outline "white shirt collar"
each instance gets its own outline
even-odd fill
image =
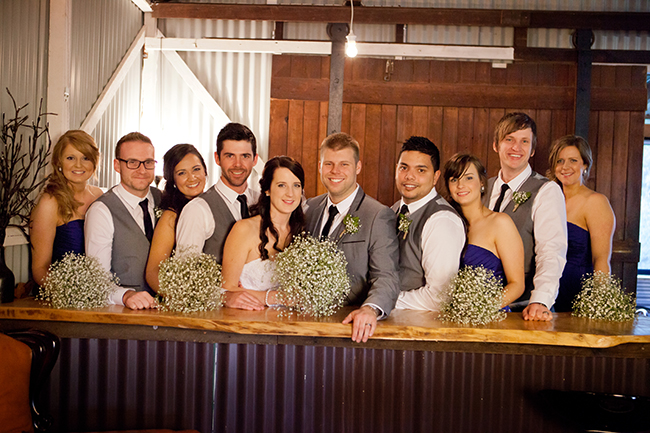
[[[410,214],[412,214],[424,206],[438,195],[435,187],[433,187],[431,191],[424,197],[409,204],[407,204]],[[402,198],[400,202],[399,208],[401,209],[402,205],[406,204]]]
[[[139,207],[139,203],[146,198],[149,200],[149,205],[152,206],[154,205],[153,196],[150,189],[146,196],[142,198],[135,195],[126,190],[126,188],[120,183],[115,187],[114,192],[121,198],[123,202],[132,209]]]
[[[524,170],[518,175],[509,182],[507,182],[508,185],[512,191],[517,191],[524,182],[530,177],[532,173],[532,169],[529,164],[528,164]],[[502,184],[506,183],[502,179],[502,172],[500,169],[497,180],[494,185],[493,190],[500,190]]]
[[[221,177],[220,177],[218,182],[215,185],[215,189],[233,205],[237,200],[237,198],[240,194],[233,190],[224,183]],[[248,185],[247,185],[246,189],[242,194],[249,196],[247,194],[248,189]]]
[[[338,211],[339,215],[345,215],[348,213],[351,206],[359,190],[359,185],[357,184],[356,188],[352,194],[351,194],[345,199],[335,205]],[[331,200],[329,193],[327,199],[326,213],[330,206],[335,204]]]

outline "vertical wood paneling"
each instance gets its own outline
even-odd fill
[[[318,101],[305,101],[304,108],[304,118],[302,160],[303,169],[305,170],[305,194],[309,196],[314,196],[316,192],[316,186],[318,182],[318,150],[320,143],[319,138],[320,104]]]
[[[389,206],[400,197],[394,187],[394,168],[402,142],[412,135],[422,135],[431,139],[441,150],[442,163],[456,152],[469,151],[479,156],[486,165],[489,176],[497,175],[499,168],[498,156],[492,149],[493,132],[498,120],[508,111],[524,111],[536,120],[538,128],[538,145],[530,163],[533,169],[543,174],[547,172],[549,148],[554,140],[564,135],[573,133],[574,121],[573,107],[564,102],[558,107],[557,90],[575,92],[576,66],[564,63],[514,63],[504,69],[492,68],[489,64],[468,62],[428,61],[395,61],[395,69],[389,83],[413,83],[417,85],[428,82],[433,85],[458,86],[459,93],[467,85],[482,83],[488,86],[508,85],[508,89],[537,87],[541,102],[511,99],[509,103],[499,107],[498,100],[485,101],[477,93],[476,106],[443,104],[415,106],[406,96],[402,104],[392,105],[359,101],[344,104],[342,130],[355,136],[362,145],[362,173],[358,180],[367,193]],[[618,108],[591,111],[589,141],[593,150],[595,163],[587,185],[610,198],[617,218],[616,240],[638,241],[642,131],[643,112],[622,111]],[[638,67],[594,66],[592,78],[592,88],[610,91],[619,88],[645,90],[644,69]],[[347,59],[346,64],[346,86],[367,86],[374,99],[384,83],[385,61],[381,59]],[[311,59],[292,61],[292,76],[328,78],[329,58],[323,57],[320,62]],[[320,101],[319,142],[325,137],[327,102]],[[632,267],[616,266],[616,273],[635,284]],[[553,96],[556,106],[543,106],[545,92]],[[286,74],[286,58],[275,69],[279,76]],[[281,125],[274,134],[280,142],[283,138]],[[324,193],[324,189],[318,181],[315,193]],[[278,106],[278,122],[283,123],[282,111]],[[308,122],[304,114],[296,123]],[[282,144],[272,144],[273,148],[282,149]],[[293,157],[305,151],[296,149]],[[297,101],[283,102],[293,106]],[[308,186],[308,196],[314,190]],[[626,194],[612,194],[626,190]],[[272,132],[275,119],[272,115]]]

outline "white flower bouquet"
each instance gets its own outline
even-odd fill
[[[447,300],[443,302],[440,311],[440,320],[473,325],[484,325],[492,322],[504,320],[506,316],[505,312],[501,310],[504,294],[504,290],[501,280],[495,277],[493,272],[483,267],[464,266],[451,281]]]
[[[210,311],[223,306],[224,295],[221,286],[222,282],[221,267],[216,261],[214,256],[193,250],[176,251],[172,256],[161,262],[159,270],[159,308],[164,311],[173,311],[187,313],[202,311]]]
[[[91,309],[105,307],[108,303],[108,297],[118,283],[117,278],[104,269],[95,257],[71,253],[66,253],[61,260],[51,265],[45,278],[44,284],[40,288],[37,298],[56,308]]]
[[[321,241],[303,233],[295,238],[290,246],[276,256],[276,277],[279,284],[277,299],[291,311],[316,317],[323,317],[332,315],[343,305],[350,291],[350,285],[347,273],[347,262],[344,255],[333,242],[326,240]]]
[[[573,316],[610,321],[626,321],[633,320],[635,316],[636,301],[633,295],[625,293],[621,287],[621,281],[610,274],[598,271],[588,276],[582,280],[582,289],[573,302]]]

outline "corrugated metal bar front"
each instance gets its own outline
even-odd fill
[[[501,353],[472,353],[292,345],[220,344],[142,341],[64,339],[62,353],[49,385],[49,409],[56,419],[57,431],[76,431],[145,428],[194,428],[202,432],[297,432],[465,432],[572,432],[538,401],[538,391],[546,389],[615,393],[650,396],[650,360],[577,355],[556,356],[532,355]]]
[[[140,9],[129,0],[73,0],[71,22],[71,86],[70,129],[77,129],[85,118],[126,52],[143,23],[143,15]]]
[[[206,343],[120,340],[76,339],[62,339],[61,352],[50,379],[45,405],[54,419],[54,431],[92,431],[163,428],[176,430],[185,429],[196,429],[204,433],[212,430],[213,385],[214,377],[214,345]]]
[[[21,113],[34,121],[38,113],[41,97],[43,101],[43,110],[47,111],[46,89],[47,77],[47,64],[48,24],[49,9],[48,3],[40,0],[1,0],[0,5],[0,112],[5,113],[8,119],[14,114],[12,101],[4,88],[9,88],[18,106],[29,104]],[[5,256],[7,265],[14,273],[16,282],[26,282],[29,277],[29,247],[25,245],[6,247]]]

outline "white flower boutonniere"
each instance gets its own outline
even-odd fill
[[[405,215],[401,213],[399,215],[398,231],[402,233],[403,233],[403,239],[405,239],[408,233],[412,220]]]
[[[160,218],[161,218],[164,211],[160,208],[159,207],[155,207],[154,210],[154,214],[157,222]]]
[[[353,234],[358,233],[360,226],[360,221],[359,217],[357,217],[347,214],[343,220],[344,230],[341,235],[342,236],[345,234]]]
[[[513,200],[515,203],[513,210],[513,212],[515,212],[521,204],[525,203],[531,196],[531,192],[528,192],[518,191],[513,193]]]

